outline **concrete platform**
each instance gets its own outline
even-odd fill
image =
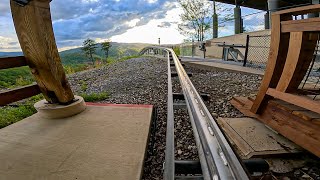
[[[254,157],[270,157],[275,155],[286,154],[301,152],[301,148],[290,141],[284,137],[276,133],[262,123],[257,120],[250,118],[219,118],[218,121],[219,124],[222,128],[233,144],[239,152],[243,159],[248,159]]]
[[[0,130],[0,179],[16,180],[59,179],[82,179],[87,180],[91,179],[116,180],[140,179],[142,174],[144,158],[149,134],[149,130],[152,116],[152,106],[146,105],[106,105],[90,104],[85,111],[75,116],[64,119],[43,119],[37,114],[23,120]]]
[[[247,67],[244,67],[240,64],[236,62],[224,62],[220,59],[210,59],[196,58],[182,57],[182,61],[186,64],[200,68],[208,70],[212,70],[223,71],[240,73],[247,74],[252,74],[262,76],[264,76],[264,72],[261,70],[256,69]]]

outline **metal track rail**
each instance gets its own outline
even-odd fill
[[[193,179],[216,180],[220,179],[223,180],[232,179],[245,180],[249,178],[245,169],[242,163],[238,158],[232,149],[227,140],[209,111],[205,105],[201,97],[192,83],[178,58],[172,49],[164,47],[151,46],[146,48],[141,51],[141,54],[158,49],[166,52],[168,60],[168,107],[167,122],[166,145],[164,171],[164,180],[185,179]],[[179,170],[184,165],[186,169],[195,169],[195,162],[183,163],[175,161],[174,152],[174,122],[173,99],[171,75],[171,62],[173,62],[177,74],[182,88],[184,97],[191,123],[198,150],[202,173],[201,176],[183,176],[185,177],[177,176],[175,168],[179,166]]]

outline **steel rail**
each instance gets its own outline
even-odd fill
[[[246,171],[243,167],[243,165],[234,152],[228,142],[218,125],[216,121],[206,107],[201,97],[192,83],[183,67],[175,53],[171,48],[152,46],[144,49],[140,52],[143,54],[150,49],[161,49],[166,51],[168,55],[168,106],[172,99],[169,97],[172,92],[171,76],[169,72],[171,72],[170,61],[170,55],[171,53],[183,92],[196,142],[198,149],[201,166],[203,173],[203,179],[208,180],[217,180],[219,179],[224,180],[229,179],[244,180],[249,179]],[[174,158],[174,154],[166,154],[173,150],[174,153],[174,148],[170,147],[175,143],[172,139],[173,135],[170,131],[172,131],[172,124],[173,122],[171,118],[169,120],[169,112],[172,118],[174,114],[171,110],[171,104],[168,109],[167,136],[166,149],[165,170],[164,179],[171,179],[175,176],[171,158]],[[168,137],[169,134],[172,137]]]
[[[174,138],[171,137],[174,137],[174,115],[173,102],[172,83],[171,72],[170,63],[169,52],[168,55],[168,81],[168,91],[167,110],[167,123],[166,142],[165,160],[164,167],[164,178],[165,176],[167,180],[174,180],[175,178],[175,166],[174,159],[175,161],[174,152]]]

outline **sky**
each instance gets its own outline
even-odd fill
[[[179,33],[178,28],[180,22],[179,14],[183,13],[177,2],[173,0],[52,0],[51,4],[51,12],[53,23],[53,27],[58,48],[61,51],[81,46],[84,39],[91,38],[98,42],[102,42],[109,39],[114,42],[139,43],[144,43],[157,44],[160,37],[162,44],[175,44],[182,43],[185,37]],[[21,51],[14,28],[9,5],[9,0],[0,0],[0,52],[8,52]],[[223,28],[225,33],[233,31],[228,26]],[[253,10],[246,10],[248,14]]]

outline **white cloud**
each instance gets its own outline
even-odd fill
[[[118,35],[114,36],[110,39],[115,42],[121,42],[136,43],[136,42],[156,44],[158,43],[158,38],[161,38],[161,43],[164,44],[177,44],[182,42],[185,37],[180,34],[178,30],[177,23],[177,21],[180,21],[178,17],[181,12],[181,9],[177,8],[176,8],[167,12],[165,18],[157,20],[153,20],[149,21],[146,25],[135,27],[120,35]],[[163,29],[161,25],[169,22],[170,23],[171,21],[171,26]]]

